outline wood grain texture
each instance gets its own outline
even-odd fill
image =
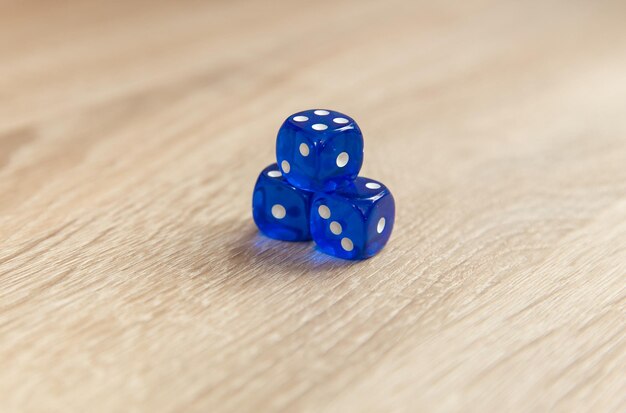
[[[0,1],[0,412],[232,412],[595,411],[626,411],[626,4],[622,1],[333,1],[41,2]],[[385,182],[394,193],[398,206],[395,232],[387,248],[375,258],[357,264],[339,261],[318,253],[310,243],[279,243],[259,236],[250,216],[251,189],[259,171],[273,160],[275,132],[286,115],[310,107],[332,107],[355,116],[366,135],[366,160],[362,173]]]

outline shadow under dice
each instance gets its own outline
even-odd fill
[[[395,219],[395,203],[391,193],[382,183],[366,178],[358,177],[354,182],[339,189],[333,193],[317,193],[313,199],[310,219],[312,237],[322,252],[344,259],[363,259],[373,256],[383,248],[389,239],[392,231]]]
[[[341,186],[349,184],[357,177],[363,162],[363,139],[361,131],[355,121],[346,115],[334,111],[324,110],[309,110],[294,114],[285,120],[278,133],[276,149],[277,160],[281,170],[287,180],[293,185],[299,188],[315,191],[332,191]]]
[[[309,214],[313,193],[296,188],[287,182],[276,164],[272,164],[262,171],[256,182],[253,195],[253,218],[259,229],[266,235],[275,239],[287,241],[306,241],[311,239],[309,227]]]

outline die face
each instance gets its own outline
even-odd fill
[[[257,180],[253,194],[253,218],[260,231],[269,237],[285,241],[306,241],[311,239],[309,217],[310,209],[313,193],[294,187],[286,180],[276,164],[272,164],[263,170]]]
[[[352,181],[358,174],[363,162],[363,139],[361,131],[355,121],[346,115],[331,110],[309,110],[294,114],[285,120],[278,133],[276,149],[278,163],[287,180],[294,186],[308,190],[323,191],[331,191]]]
[[[366,244],[366,228],[364,217],[360,210],[347,199],[339,197],[326,193],[318,193],[314,199],[311,209],[311,230],[312,236],[320,250],[335,257],[346,259],[358,259],[363,255]]]
[[[356,178],[362,166],[364,156],[363,153],[363,141],[361,132],[353,129],[346,129],[324,142],[321,149],[319,160],[320,166],[318,175],[323,184],[325,190],[334,190],[351,182]]]
[[[316,194],[311,207],[311,231],[313,238],[321,250],[331,255],[345,259],[363,259],[373,256],[383,249],[390,237],[395,221],[395,201],[390,191],[381,182],[359,177],[352,183],[339,189],[332,194],[324,193]]]
[[[395,201],[391,192],[387,191],[387,193],[383,195],[375,201],[373,207],[370,208],[367,218],[367,231],[368,237],[365,249],[365,256],[370,257],[382,250],[387,243],[391,235],[395,222]]]

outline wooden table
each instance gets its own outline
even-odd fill
[[[242,412],[625,411],[626,405],[626,5],[623,1],[360,1],[32,2],[9,0],[0,4],[0,412]],[[318,253],[311,243],[279,243],[259,235],[251,218],[251,191],[258,172],[274,160],[275,133],[284,118],[297,110],[332,107],[356,117],[366,135],[366,157],[362,174],[385,182],[395,194],[398,209],[395,232],[386,249],[373,259],[353,264]]]

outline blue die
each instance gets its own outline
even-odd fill
[[[262,171],[256,182],[253,194],[253,218],[259,229],[266,235],[275,239],[287,241],[306,241],[311,239],[309,227],[309,214],[313,193],[296,188],[286,181],[279,170],[277,164],[272,164]]]
[[[357,260],[373,256],[383,248],[389,239],[394,225],[395,215],[395,203],[392,194],[382,183],[359,176],[354,182],[331,193],[317,193],[313,199],[310,219],[312,236],[321,251],[340,258]]]
[[[363,161],[363,139],[361,131],[355,121],[346,115],[331,110],[309,110],[294,114],[285,120],[278,132],[276,150],[277,160],[284,175],[291,184],[299,188],[314,191],[331,191],[354,180],[360,171]]]

